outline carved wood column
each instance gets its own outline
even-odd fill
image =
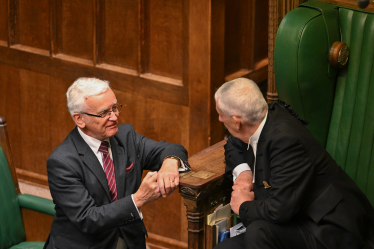
[[[274,73],[274,49],[276,34],[280,23],[286,13],[295,8],[300,4],[308,0],[269,0],[269,12],[268,45],[268,56],[269,60],[268,73],[268,85],[267,98],[268,104],[278,99],[278,94],[276,89]]]
[[[221,204],[227,204],[230,200],[230,198],[232,183],[225,179],[224,172],[225,167],[224,160],[224,150],[223,145],[227,142],[224,140],[204,150],[189,158],[189,162],[192,168],[192,171],[187,173],[181,174],[180,185],[179,191],[182,197],[187,210],[188,229],[188,249],[211,249],[213,246],[212,238],[208,238],[206,235],[206,231],[207,215],[213,212],[216,207]]]

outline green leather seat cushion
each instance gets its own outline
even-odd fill
[[[10,247],[10,249],[42,249],[45,243],[43,242],[21,242],[20,244]]]

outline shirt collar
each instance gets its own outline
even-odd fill
[[[248,150],[250,145],[253,147],[253,145],[258,143],[259,138],[264,126],[267,119],[267,116],[268,112],[267,110],[265,117],[254,134],[250,137],[248,144],[247,150]]]
[[[97,153],[101,144],[102,141],[101,141],[86,134],[78,127],[77,126],[78,131],[84,140],[89,146],[92,150],[93,152]],[[106,141],[109,143],[109,148],[110,146],[109,137],[103,140]]]

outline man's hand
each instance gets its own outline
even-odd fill
[[[231,208],[235,214],[239,215],[239,209],[241,204],[246,201],[253,201],[255,196],[253,191],[248,192],[250,191],[245,190],[238,185],[235,185],[231,188],[233,188],[233,192],[231,194],[231,200],[230,202]]]
[[[240,173],[237,179],[235,180],[234,185],[236,185],[243,189],[243,190],[248,191],[248,192],[253,191],[253,177],[252,172],[251,170],[247,170]]]
[[[157,182],[157,178],[158,176],[157,172],[149,172],[144,178],[138,190],[134,195],[133,193],[133,197],[136,207],[140,208],[146,204],[151,202],[157,199],[161,196]]]
[[[167,196],[165,195],[169,195],[178,187],[179,183],[179,166],[180,162],[178,159],[166,158],[163,163],[160,170],[158,172],[158,178],[157,180],[160,191],[162,196],[165,197]]]

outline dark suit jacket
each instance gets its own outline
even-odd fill
[[[47,165],[49,185],[56,212],[45,248],[76,249],[91,248],[110,249],[115,248],[121,232],[129,248],[145,248],[145,241],[146,229],[130,196],[137,191],[141,183],[142,170],[149,170],[156,171],[160,169],[164,157],[171,155],[177,156],[187,163],[187,152],[181,145],[154,141],[136,133],[130,124],[119,125],[118,134],[110,138],[117,188],[118,201],[111,202],[108,185],[104,170],[93,152],[83,139],[76,127],[48,158]],[[125,169],[134,163],[132,170],[127,173]]]
[[[363,193],[345,172],[341,169],[327,152],[296,117],[290,114],[290,111],[279,103],[276,102],[270,105],[266,122],[259,138],[256,157],[254,193],[255,191],[255,200],[242,203],[240,207],[239,214],[244,223],[248,225],[251,221],[260,220],[265,220],[275,223],[286,223],[296,219],[300,220],[326,248],[362,248],[374,225],[374,210]],[[247,144],[234,137],[230,137],[225,147],[226,172],[230,173],[238,164],[253,161],[253,152],[247,152]],[[263,181],[267,182],[271,187],[265,189]]]

